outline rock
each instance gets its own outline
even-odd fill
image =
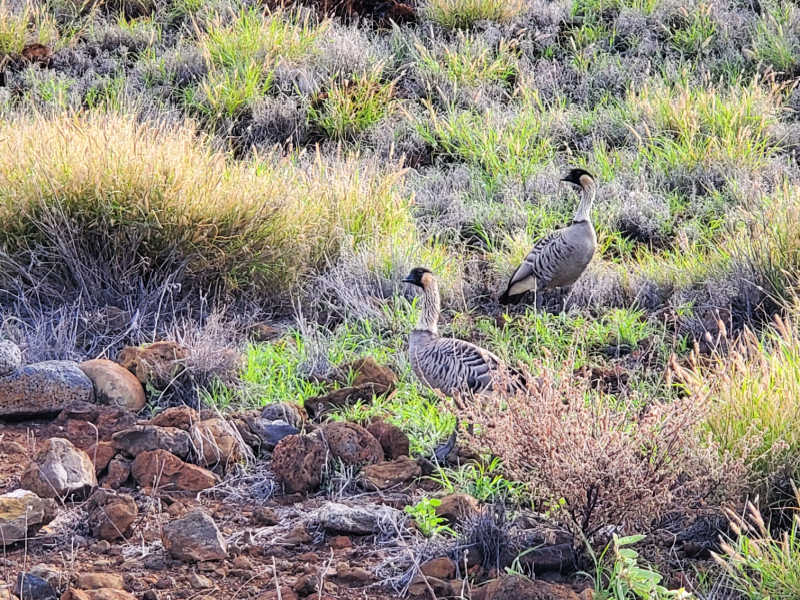
[[[310,543],[312,539],[304,524],[300,523],[294,527],[281,538],[281,543],[286,545],[293,546]]]
[[[274,510],[266,507],[257,507],[253,513],[253,517],[257,524],[263,526],[273,526],[279,523],[280,519]]]
[[[249,326],[247,330],[247,335],[251,341],[258,343],[273,341],[281,337],[282,333],[276,327],[264,322],[258,322]]]
[[[165,450],[184,460],[189,455],[192,441],[190,435],[182,429],[147,425],[138,425],[115,433],[112,437],[112,442],[115,448],[124,452],[130,456],[135,457],[144,452],[156,450]]]
[[[186,561],[196,561],[219,560],[227,558],[227,545],[212,518],[202,511],[194,511],[179,519],[171,521],[164,526],[162,536],[164,547],[174,559]]]
[[[377,439],[384,451],[384,455],[387,460],[392,460],[402,456],[409,456],[409,438],[399,427],[381,420],[372,421],[366,429]]]
[[[440,557],[429,560],[421,565],[420,569],[423,574],[428,577],[434,577],[440,579],[451,579],[455,577],[456,571],[456,565],[452,559],[445,557]]]
[[[360,465],[380,462],[383,458],[383,449],[376,439],[364,428],[356,424],[348,422],[331,422],[322,426],[321,431],[333,457],[339,459],[346,465]]]
[[[381,394],[376,392],[376,387],[372,384],[368,384],[361,386],[350,386],[334,390],[321,396],[309,398],[304,401],[304,407],[310,416],[314,419],[318,421],[327,414],[339,408],[354,404],[360,401],[366,404],[371,403],[374,397]]]
[[[504,575],[490,582],[485,586],[474,588],[472,596],[472,600],[582,600],[573,589],[568,586],[550,583],[540,580],[531,580],[524,577],[513,575]]]
[[[301,429],[307,417],[304,410],[299,406],[295,404],[286,402],[277,402],[264,406],[261,412],[260,417],[268,421],[284,421],[288,424],[298,429]]]
[[[0,376],[5,376],[11,374],[21,367],[22,363],[22,354],[20,348],[13,342],[9,340],[0,340]]]
[[[94,389],[90,380],[78,367],[76,363],[68,361],[49,361],[23,366],[12,373],[0,378],[0,417],[28,417],[57,413],[72,401],[92,402],[94,398]]]
[[[103,588],[120,589],[124,589],[124,582],[122,576],[110,573],[94,572],[80,573],[77,578],[76,587],[85,590],[91,590]]]
[[[298,600],[298,596],[293,589],[283,584],[279,584],[280,590],[280,595],[274,584],[272,584],[272,588],[260,594],[256,598],[256,600]]]
[[[105,588],[86,590],[71,588],[61,598],[61,600],[136,600],[135,596],[121,589]]]
[[[50,522],[56,514],[56,503],[51,499],[42,499],[33,492],[20,489],[0,495],[0,548],[25,539],[36,532],[39,528]]]
[[[96,476],[99,476],[105,470],[116,453],[116,450],[110,442],[101,441],[88,448],[87,453],[94,464]]]
[[[363,535],[376,533],[387,530],[393,531],[395,526],[405,518],[403,512],[385,505],[367,504],[352,506],[334,502],[328,502],[314,512],[314,520],[327,530],[339,533],[346,533]]]
[[[131,475],[131,470],[132,462],[128,459],[121,457],[116,457],[109,462],[107,474],[101,480],[100,485],[105,488],[116,489],[121,488]]]
[[[450,494],[440,498],[440,504],[435,509],[436,516],[444,518],[451,524],[455,524],[465,519],[478,513],[478,503],[476,499],[468,494],[457,493],[455,494]]]
[[[323,441],[317,435],[290,435],[281,440],[274,448],[271,469],[290,493],[306,492],[314,490],[320,485],[328,458],[328,451]]]
[[[421,476],[421,469],[415,460],[407,457],[402,457],[390,462],[382,462],[364,467],[361,474],[361,483],[366,489],[373,490],[383,490],[400,485]]]
[[[352,386],[359,386],[372,384],[386,390],[381,393],[388,393],[393,389],[397,382],[397,376],[390,368],[380,365],[371,357],[365,357],[339,367],[339,371],[345,373],[353,373],[355,376],[352,382]]]
[[[343,564],[337,567],[337,578],[340,582],[348,584],[358,584],[363,585],[372,581],[374,578],[372,574],[364,568]]]
[[[55,591],[49,583],[43,579],[29,573],[20,573],[16,581],[14,589],[14,594],[22,600],[57,600],[58,597]]]
[[[140,453],[134,461],[131,470],[133,476],[141,487],[151,487],[166,491],[178,491],[197,492],[214,486],[219,482],[219,478],[213,473],[201,467],[185,463],[175,456],[165,450],[160,449]]]
[[[433,577],[425,577],[419,574],[412,579],[408,589],[408,595],[413,598],[431,598],[430,593],[431,588],[435,594],[434,598],[441,598],[453,596],[459,596],[459,590],[454,590],[450,582]]]
[[[48,438],[21,476],[20,486],[29,490],[44,498],[64,498],[68,496],[82,496],[98,485],[94,465],[86,452],[77,448],[68,440],[61,438]]]
[[[112,541],[127,536],[138,515],[138,508],[133,498],[127,494],[116,493],[105,489],[98,489],[92,495],[87,503],[87,507],[92,535],[103,540]]]
[[[528,569],[536,574],[542,574],[547,572],[566,573],[576,571],[578,558],[572,543],[562,543],[560,544],[544,544],[533,547],[520,557],[520,563],[523,568]]]
[[[136,421],[135,415],[129,411],[115,407],[100,407],[100,411],[97,418],[96,423],[101,440],[110,440],[114,433],[121,431],[135,425]]]
[[[58,590],[61,578],[61,572],[51,565],[41,563],[30,568],[27,572],[46,581],[52,588]]]
[[[248,451],[235,428],[225,420],[221,418],[214,418],[199,422],[190,429],[190,436],[194,447],[194,451],[197,456],[197,463],[203,466],[214,466],[220,464],[227,466],[242,461]]]
[[[258,437],[259,445],[269,450],[273,450],[281,440],[290,435],[295,435],[301,433],[298,429],[284,421],[280,420],[276,421],[269,421],[266,419],[258,417],[250,417],[246,421],[250,431]]]
[[[151,419],[148,424],[161,427],[169,427],[182,429],[187,431],[196,423],[200,421],[199,412],[188,406],[181,406],[168,408]]]
[[[98,403],[114,406],[135,412],[139,412],[146,405],[146,399],[143,387],[132,373],[115,362],[105,359],[94,359],[80,363],[79,368],[87,375],[94,385],[96,399]]]
[[[351,539],[347,536],[341,535],[336,536],[332,536],[328,541],[330,547],[334,549],[344,549],[351,548],[353,545]]]
[[[214,587],[214,583],[208,577],[195,573],[191,573],[188,578],[190,586],[194,589],[208,589]]]
[[[150,384],[159,389],[165,389],[175,376],[182,368],[182,364],[188,356],[188,350],[173,341],[160,341],[149,345],[140,347],[126,347],[121,350],[117,358],[119,363],[134,374],[143,386]]]
[[[84,447],[86,448],[98,441],[108,441],[115,432],[130,427],[136,423],[136,416],[129,411],[120,408],[76,401],[66,406],[59,414],[54,423],[61,426],[67,431],[62,437],[77,436],[76,440],[71,440],[78,445],[77,441],[86,440]]]

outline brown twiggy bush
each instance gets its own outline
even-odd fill
[[[476,425],[476,441],[501,458],[510,476],[529,484],[536,500],[543,509],[564,509],[554,514],[587,538],[606,525],[618,526],[629,532],[648,530],[654,521],[669,511],[729,500],[738,495],[741,467],[734,459],[722,458],[712,440],[701,435],[707,405],[688,399],[679,399],[669,403],[654,403],[641,410],[628,406],[615,405],[609,398],[592,394],[587,381],[576,380],[566,367],[556,374],[546,371],[523,393],[510,397],[491,396],[476,400],[461,409],[464,416]]]

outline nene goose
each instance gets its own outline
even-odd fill
[[[597,244],[596,234],[590,219],[590,214],[596,191],[594,180],[591,174],[581,169],[571,169],[563,180],[579,188],[582,196],[571,224],[550,234],[537,242],[521,264],[513,273],[505,291],[499,299],[502,304],[517,303],[525,292],[532,290],[538,291],[572,285],[584,271],[594,254]]]
[[[525,383],[524,377],[519,371],[507,367],[500,358],[488,351],[464,340],[440,337],[437,325],[440,313],[440,298],[437,281],[430,270],[419,267],[413,269],[403,281],[419,287],[423,290],[422,306],[417,326],[410,334],[409,347],[410,362],[417,377],[425,384],[449,396],[460,393],[477,393],[491,390],[498,380],[506,382],[503,391],[523,390]]]

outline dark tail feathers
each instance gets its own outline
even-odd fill
[[[511,296],[507,289],[498,299],[501,305],[506,305],[511,304],[515,305],[519,303],[522,297],[522,294],[515,295]]]

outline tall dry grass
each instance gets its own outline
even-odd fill
[[[259,156],[247,161],[233,161],[188,125],[156,125],[113,114],[91,114],[78,117],[19,116],[0,121],[0,249],[10,257],[49,256],[49,265],[37,265],[51,275],[94,253],[109,258],[136,255],[127,268],[141,271],[142,278],[165,262],[184,265],[188,281],[200,287],[255,292],[279,300],[303,279],[336,258],[342,248],[386,242],[396,233],[412,230],[408,200],[399,190],[403,172],[397,165],[378,165],[355,156]],[[65,281],[75,274],[61,273]]]

